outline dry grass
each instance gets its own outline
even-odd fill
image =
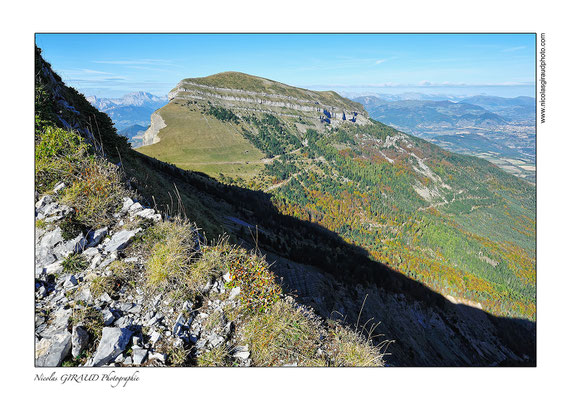
[[[189,290],[188,277],[193,260],[195,256],[193,226],[187,222],[178,219],[171,222],[167,221],[161,222],[148,229],[143,238],[145,249],[148,255],[145,271],[145,286],[152,291],[172,291],[176,289]]]
[[[226,264],[224,246],[204,246],[202,249],[202,255],[200,259],[193,263],[186,277],[186,282],[190,288],[196,291],[200,291],[203,286],[210,280],[215,277],[219,276],[224,272],[224,268]]]
[[[206,351],[205,351],[198,356],[196,361],[198,366],[203,367],[217,367],[232,366],[232,361],[230,355],[226,346],[222,345]]]
[[[119,168],[103,160],[89,158],[83,164],[81,170],[76,176],[71,185],[65,189],[62,198],[62,202],[74,208],[76,211],[75,219],[80,223],[90,227],[97,228],[105,226],[113,221],[113,215],[121,206],[123,197],[130,195],[123,186],[122,179]]]
[[[317,323],[306,318],[299,309],[286,301],[280,300],[272,305],[266,312],[257,314],[248,319],[242,328],[241,333],[250,347],[253,365],[258,366],[277,366],[295,363],[299,366],[327,366],[327,361],[324,356],[318,354],[320,336],[321,332]]]
[[[96,298],[106,293],[111,295],[118,291],[124,287],[134,287],[138,277],[136,265],[117,260],[110,264],[109,268],[112,274],[108,276],[100,276],[93,278],[90,284],[90,293]]]
[[[326,341],[331,358],[331,366],[372,367],[384,366],[383,354],[379,349],[385,346],[386,342],[379,346],[375,346],[364,336],[346,327],[342,326],[337,323],[331,323]]]

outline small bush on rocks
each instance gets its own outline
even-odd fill
[[[187,366],[189,362],[189,357],[190,351],[185,349],[181,347],[173,347],[168,350],[167,355],[167,363],[172,366]]]
[[[52,126],[45,126],[36,129],[35,146],[35,165],[36,189],[39,193],[43,193],[49,190],[58,182],[62,181],[67,182],[71,182],[78,171],[82,169],[82,165],[88,156],[89,147],[82,139],[79,135],[73,132]]]
[[[115,281],[114,277],[108,276],[97,276],[92,279],[89,288],[91,293],[94,298],[97,298],[101,296],[105,293],[109,294],[112,293],[115,288]]]
[[[133,287],[136,280],[136,266],[120,260],[118,260],[111,263],[108,268],[111,272],[110,276],[98,276],[93,278],[90,284],[90,292],[96,299],[105,293],[113,295],[123,288]]]
[[[89,227],[100,228],[109,224],[113,221],[113,214],[120,209],[122,198],[128,195],[127,191],[124,189],[118,167],[106,162],[90,158],[85,161],[81,169],[69,187],[65,188],[62,198],[62,202],[74,208],[75,212],[75,219],[80,223]]]
[[[275,281],[275,276],[269,270],[265,260],[242,249],[236,248],[232,248],[227,257],[226,265],[231,275],[231,280],[228,284],[229,288],[240,287],[243,301],[246,308],[251,311],[263,312],[278,300],[281,293],[281,288]]]
[[[71,254],[62,261],[63,272],[68,273],[75,273],[80,272],[86,269],[88,265],[87,261],[83,255],[79,254]]]

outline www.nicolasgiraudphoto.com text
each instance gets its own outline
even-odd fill
[[[539,64],[540,68],[540,117],[541,123],[545,123],[546,111],[545,112],[546,96],[546,55],[545,44],[546,42],[545,37],[545,33],[542,33],[540,37],[540,60]]]

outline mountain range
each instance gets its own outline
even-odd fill
[[[109,115],[120,134],[126,134],[133,146],[140,145],[135,138],[134,142],[131,133],[136,129],[134,125],[148,126],[151,114],[157,109],[165,105],[167,101],[166,96],[157,96],[150,93],[140,91],[127,94],[120,98],[99,98],[95,96],[90,96],[86,97],[87,101],[99,110]]]
[[[199,227],[201,235],[211,239],[225,234],[233,245],[263,255],[283,290],[322,318],[337,320],[366,332],[379,343],[394,340],[385,359],[388,366],[468,366],[535,365],[535,187],[480,158],[452,153],[420,138],[414,137],[370,118],[364,106],[332,92],[309,91],[236,71],[183,80],[168,94],[168,103],[152,113],[141,147],[134,150],[115,131],[108,116],[94,111],[81,95],[64,85],[41,59],[38,112],[52,124],[75,129],[120,169],[142,203],[158,208],[167,216],[178,210]],[[90,114],[98,120],[99,138],[90,129]],[[197,351],[192,342],[187,351]]]

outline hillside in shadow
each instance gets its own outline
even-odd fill
[[[133,152],[124,164],[127,173],[134,171],[128,162],[135,162],[140,176],[142,167],[149,169],[146,175],[159,174],[162,182],[170,182],[176,189],[176,194],[189,217],[193,220],[193,211],[199,209],[208,210],[209,224],[231,233],[231,240],[244,246],[259,249],[267,258],[286,291],[295,295],[300,302],[311,306],[323,317],[340,319],[376,336],[376,341],[395,340],[388,348],[387,363],[398,366],[483,366],[506,365],[534,366],[536,358],[536,323],[526,320],[498,317],[474,307],[453,303],[440,294],[381,263],[371,260],[366,250],[346,242],[338,235],[314,223],[281,214],[272,203],[268,193],[223,184],[203,174],[181,170],[174,166],[140,154]],[[173,210],[172,199],[175,191],[165,186],[162,195],[171,190],[170,203],[157,201],[156,189],[149,186],[150,179],[143,181],[135,179],[133,183],[138,191],[148,198],[153,194],[159,208]],[[184,203],[188,196],[201,204]],[[195,218],[200,222],[203,216]]]

